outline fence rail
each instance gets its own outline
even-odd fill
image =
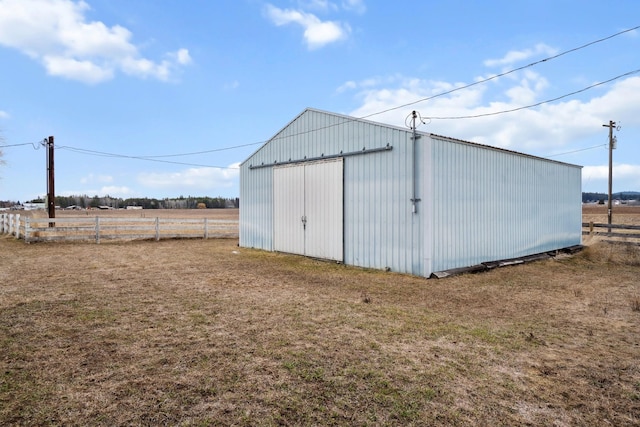
[[[238,221],[234,220],[169,218],[150,218],[84,217],[46,218],[35,218],[18,214],[1,214],[0,223],[0,233],[13,235],[17,238],[21,238],[28,242],[54,241],[92,240],[99,244],[103,240],[119,240],[189,238],[238,238]]]
[[[640,245],[640,225],[609,224],[589,222],[591,223],[582,223],[583,230],[582,233],[583,236],[600,236],[610,238],[605,241],[618,243],[622,242],[636,244]],[[604,231],[598,231],[595,229],[607,229]]]

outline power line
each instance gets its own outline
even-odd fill
[[[542,101],[532,104],[511,109],[487,113],[463,116],[449,116],[441,117],[427,116],[427,118],[434,120],[468,119],[475,118],[484,117],[508,113],[531,108],[556,101],[588,90],[630,75],[640,72],[640,68],[617,76],[607,80],[597,83],[576,91],[560,96],[548,100]]]
[[[215,152],[226,151],[239,148],[242,148],[255,145],[261,144],[264,142],[253,142],[255,143],[250,143],[233,146],[226,147],[215,149],[196,152],[176,154],[163,155],[149,156],[139,156],[147,159],[160,158],[173,157],[177,157],[195,155],[206,154]]]
[[[588,90],[630,75],[640,72],[640,68],[617,76],[602,82],[597,83],[576,91],[547,100],[528,105],[501,111],[472,115],[462,116],[434,117],[427,116],[426,119],[435,120],[468,119],[504,114],[531,108],[556,101]],[[172,157],[181,155],[153,156],[134,156],[90,150],[67,146],[59,146],[58,149],[64,149],[82,154],[104,157],[111,157],[150,161],[164,163],[181,165],[199,167],[206,167],[222,169],[239,169],[234,167],[228,167],[178,162],[166,160],[161,160],[157,157]],[[288,135],[285,137],[291,137],[304,134],[339,125],[340,125],[356,119],[349,120],[323,127]],[[239,146],[220,149],[210,150],[208,152],[235,148]],[[258,143],[244,144],[241,147],[252,145],[262,144],[263,142]]]
[[[408,103],[364,116],[359,118],[362,119],[403,108],[423,102],[461,90],[493,80],[524,69],[537,65],[544,62],[547,62],[565,55],[585,48],[635,30],[640,28],[640,26],[634,27],[585,44],[562,52],[560,53],[526,65],[468,84],[428,97],[424,98]]]
[[[557,54],[505,72],[434,95],[395,107],[390,108],[353,119],[348,119],[341,122],[286,136],[287,138],[342,125],[357,119],[364,119],[413,105],[443,96],[487,82],[539,64],[544,62],[548,62],[552,60],[613,38],[635,30],[640,29],[640,25],[627,29],[562,52]],[[170,157],[177,157],[204,154],[263,144],[268,141],[261,141],[252,143],[245,144],[210,150],[188,153],[151,156],[139,156],[140,159],[152,159]],[[546,103],[576,94],[596,86],[595,85],[555,99],[543,102]],[[521,107],[521,109],[534,107],[543,103],[525,107]],[[599,84],[604,84],[617,78],[609,80]],[[617,77],[618,79],[624,75]],[[274,138],[279,139],[284,137]],[[632,74],[633,72],[626,74]]]
[[[34,143],[26,143],[16,144],[4,145],[0,145],[0,149],[3,148],[16,147],[21,146],[32,145],[34,149],[34,150],[38,150],[41,146],[43,146],[42,142],[38,142]]]
[[[443,96],[502,77],[507,75],[542,63],[547,62],[565,55],[585,48],[635,30],[640,29],[639,25],[582,45],[562,52],[557,54],[534,62],[487,78],[446,91],[424,98],[411,102],[366,115],[355,118],[347,118],[340,122],[325,126],[318,127],[314,129],[278,137],[272,139],[281,139],[293,137],[342,125],[356,120],[365,119],[427,101]],[[562,99],[573,94],[568,94],[555,99]],[[592,87],[590,87],[574,93],[579,93]],[[532,105],[524,108],[530,108],[537,105]],[[607,83],[603,81],[601,84]],[[611,81],[617,78],[606,81]],[[554,100],[549,100],[548,103]],[[632,74],[633,72],[626,74]],[[265,143],[266,141],[260,142]]]
[[[589,150],[604,147],[608,145],[609,144],[602,144],[594,146],[580,149],[579,149],[561,153],[545,156],[545,157],[549,158],[554,157],[580,152]]]
[[[149,161],[161,163],[175,164],[180,165],[187,166],[202,167],[222,169],[239,169],[236,167],[220,166],[199,164],[182,162],[171,161],[139,156],[134,156],[112,153],[84,149],[68,146],[59,146],[56,148],[75,152],[81,154],[103,157],[125,158],[128,159]]]
[[[344,121],[285,136],[288,138],[345,124],[355,120],[364,119],[420,103],[487,82],[560,57],[635,30],[640,29],[639,25],[562,52],[557,54],[505,72],[471,83],[421,99],[356,118],[348,118]],[[127,158],[132,159],[199,167],[207,167],[223,169],[236,169],[238,168],[207,165],[170,161],[158,159],[170,157],[179,157],[204,154],[229,150],[262,144],[267,141],[261,141],[252,143],[195,152],[152,156],[133,156],[89,150],[68,146],[59,146],[58,149],[65,149],[82,154],[107,157]],[[571,96],[629,75],[640,72],[640,70],[635,70],[567,94],[551,99],[533,104],[503,111],[474,115],[451,117],[427,117],[431,119],[445,120],[450,119],[468,119],[508,113],[535,107]],[[5,145],[0,147],[11,147],[31,145],[37,150],[40,143],[25,143],[21,144]],[[274,139],[286,138],[282,136]]]

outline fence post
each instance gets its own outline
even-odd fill
[[[594,225],[593,221],[590,221],[589,226],[590,232],[590,236],[594,235],[593,234]]]
[[[208,219],[206,218],[204,218],[204,238],[205,240],[208,239]]]
[[[0,214],[0,219],[1,217],[0,224],[0,234],[4,234],[4,225],[5,215],[7,214]]]
[[[25,219],[25,226],[24,235],[25,243],[29,243],[30,225],[30,219],[31,218],[27,217]]]
[[[156,217],[155,220],[155,231],[156,235],[155,237],[156,241],[159,241],[160,237],[159,221],[159,217]]]
[[[100,221],[99,216],[96,216],[95,219],[95,228],[96,240],[96,244],[99,244],[100,242]]]
[[[16,214],[15,218],[14,231],[15,231],[14,233],[15,237],[19,239],[20,231],[20,214]]]

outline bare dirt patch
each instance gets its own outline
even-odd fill
[[[0,425],[444,425],[640,425],[640,282],[640,248],[597,243],[575,256],[451,278],[439,281],[349,267],[299,257],[238,248],[236,240],[188,240],[91,243],[27,244],[5,236],[0,238]]]

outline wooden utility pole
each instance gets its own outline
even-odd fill
[[[609,128],[609,159],[608,192],[608,233],[611,233],[612,215],[612,152],[614,148],[613,130],[616,124],[611,120],[608,125],[602,125]]]
[[[55,185],[54,162],[54,137],[49,135],[47,142],[47,194],[48,214],[49,218],[55,218]],[[48,226],[53,227],[54,223],[50,222]]]

